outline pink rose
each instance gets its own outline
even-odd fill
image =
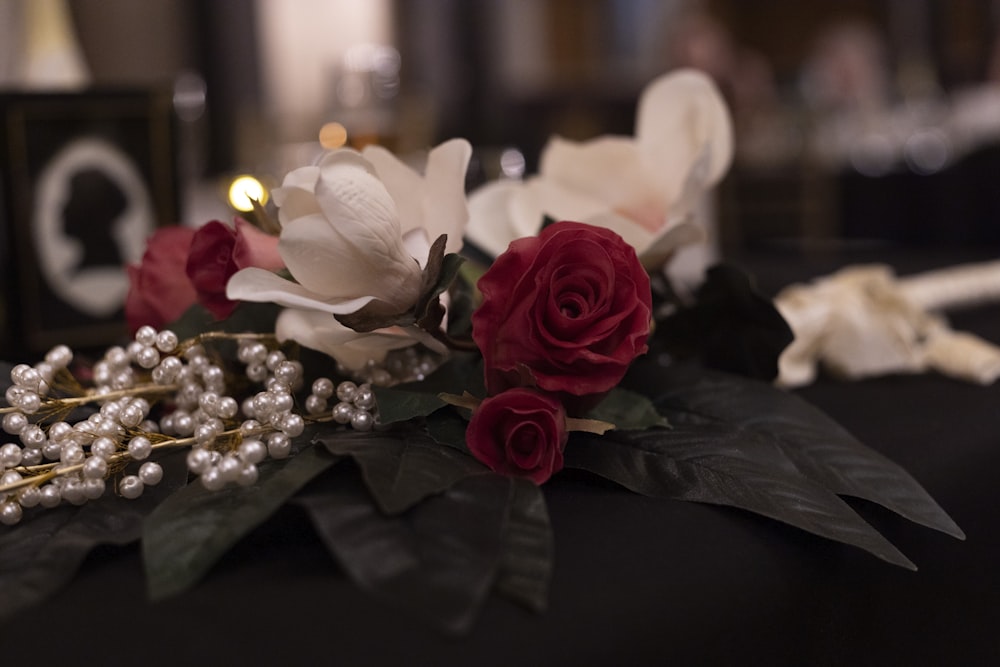
[[[130,286],[125,305],[125,315],[129,328],[133,333],[141,326],[148,325],[160,329],[179,318],[196,300],[196,292],[184,272],[195,230],[186,227],[172,226],[157,229],[147,242],[147,246],[140,264],[126,266],[130,282]]]
[[[226,298],[226,286],[231,276],[241,269],[255,267],[273,271],[284,268],[284,263],[278,252],[278,237],[266,234],[243,219],[236,218],[234,228],[219,221],[211,221],[197,229],[191,242],[189,255],[186,264],[186,273],[197,294],[197,300],[217,319],[224,319],[230,315],[238,302]]]
[[[543,390],[580,397],[600,395],[618,384],[633,360],[646,351],[652,312],[650,282],[632,247],[608,229],[565,220],[546,227],[538,236],[513,241],[506,252],[500,255],[477,283],[484,300],[472,317],[474,339],[483,355],[487,390],[493,395],[507,388],[532,382]]]
[[[563,467],[563,451],[568,437],[565,412],[560,400],[532,389],[514,388],[486,399],[475,409],[466,431],[466,443],[475,457],[496,472],[506,475],[528,478],[538,485],[542,484]]]

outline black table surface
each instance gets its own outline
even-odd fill
[[[979,387],[931,374],[887,377],[851,383],[825,378],[798,393],[909,471],[968,534],[961,542],[861,502],[852,504],[920,567],[917,573],[895,567],[862,552],[741,511],[691,503],[646,498],[579,474],[559,474],[544,487],[555,535],[556,562],[548,611],[536,615],[500,598],[489,599],[470,634],[459,638],[442,636],[419,619],[365,595],[341,574],[299,510],[288,506],[239,544],[194,590],[154,604],[146,599],[141,560],[137,547],[97,549],[70,585],[41,606],[25,610],[0,627],[0,664],[153,664],[412,665],[1000,665],[1000,386]],[[807,253],[781,246],[739,256],[734,261],[755,273],[764,292],[856,262],[884,261],[904,273],[995,257],[991,250],[908,250],[880,247]],[[952,324],[1000,343],[999,304],[951,314]]]

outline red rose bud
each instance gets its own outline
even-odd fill
[[[522,383],[525,368],[540,389],[580,397],[599,395],[618,385],[632,361],[647,350],[652,308],[649,278],[635,252],[619,235],[605,228],[565,220],[546,227],[538,236],[514,240],[477,283],[484,300],[473,316],[473,336],[483,355],[487,388],[491,395]]]
[[[125,305],[125,315],[129,328],[133,333],[140,327],[146,325],[159,329],[176,320],[197,301],[195,290],[184,271],[195,230],[186,227],[174,226],[157,229],[147,242],[147,246],[140,264],[126,266],[130,285]]]
[[[527,478],[540,486],[563,466],[563,450],[567,441],[566,415],[560,400],[532,389],[514,388],[486,399],[475,409],[466,432],[466,442],[471,452],[478,460],[497,472],[505,475]]]
[[[211,221],[197,229],[191,242],[190,252],[186,265],[186,273],[197,293],[197,300],[217,319],[224,319],[232,313],[238,303],[226,298],[226,286],[229,280],[238,270],[252,266],[269,270],[277,270],[285,266],[277,250],[278,237],[266,234],[244,220],[237,218],[234,228],[219,221]]]

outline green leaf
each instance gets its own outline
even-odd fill
[[[584,433],[574,433],[566,449],[566,467],[587,470],[644,495],[731,506],[761,514],[824,537],[862,548],[891,563],[916,570],[910,561],[835,494],[801,475],[774,440],[763,434],[719,424],[675,424],[674,429],[663,431],[610,432],[600,437]]]
[[[961,539],[965,534],[913,477],[899,465],[859,441],[835,421],[797,396],[764,383],[737,376],[685,367],[679,367],[668,372],[649,368],[645,380],[656,405],[677,424],[679,420],[727,423],[748,431],[767,435],[794,464],[797,471],[833,493],[861,498],[878,504],[914,522]]]
[[[315,447],[309,447],[286,461],[261,464],[259,482],[249,487],[231,485],[219,491],[208,491],[199,483],[192,483],[166,499],[146,520],[143,531],[143,554],[150,597],[159,599],[181,592],[197,582],[238,540],[270,516],[307,483],[335,463],[337,459]]]
[[[554,541],[545,499],[540,487],[525,479],[512,479],[512,492],[506,528],[503,537],[503,549],[496,589],[501,594],[539,613],[547,608],[550,582],[553,570]]]
[[[463,353],[454,353],[451,358],[423,380],[397,385],[391,388],[373,387],[378,407],[380,423],[387,425],[429,415],[446,405],[438,396],[441,392],[460,395],[466,391],[476,396],[485,396],[485,388],[481,364],[475,356]]]
[[[249,332],[266,333],[274,331],[274,323],[282,307],[269,303],[240,302],[230,316],[223,320],[216,320],[201,304],[194,304],[177,320],[170,325],[170,329],[174,331],[181,340],[192,338],[207,331],[217,331],[235,333]]]
[[[588,418],[613,423],[618,430],[639,430],[654,427],[668,427],[669,423],[666,418],[659,414],[649,398],[643,395],[617,386],[609,392],[596,407],[587,414]]]
[[[315,440],[334,455],[352,457],[361,469],[366,483],[381,510],[389,515],[405,511],[428,497],[441,493],[463,479],[485,473],[488,469],[467,453],[438,444],[426,433],[410,425],[391,429],[370,432],[340,431],[320,434]]]
[[[707,367],[766,380],[777,378],[779,354],[793,341],[793,333],[770,299],[759,293],[751,277],[733,265],[720,264],[710,268],[703,283],[696,291],[694,304],[683,306],[667,317],[658,322],[650,347],[654,356],[664,351],[677,358],[696,358]]]
[[[389,387],[373,387],[378,408],[379,422],[386,425],[426,416],[446,405],[436,394]]]
[[[183,454],[174,453],[158,459],[164,470],[164,477],[158,485],[146,488],[142,496],[135,500],[126,500],[109,491],[103,497],[80,506],[63,505],[54,509],[27,510],[21,525],[0,529],[0,620],[7,618],[19,610],[42,601],[70,582],[88,553],[99,545],[125,545],[139,539],[143,521],[163,499],[184,485],[188,475]]]
[[[401,514],[388,516],[379,511],[360,482],[343,475],[321,480],[296,499],[309,513],[320,537],[351,579],[377,597],[420,618],[449,633],[463,633],[470,628],[495,579],[504,546],[511,481],[498,475],[482,474],[463,479],[440,494],[427,499]]]

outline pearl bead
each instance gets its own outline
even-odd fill
[[[121,424],[127,428],[135,428],[142,422],[146,415],[142,412],[141,407],[134,404],[128,404],[122,411],[119,417]]]
[[[200,445],[206,446],[214,443],[217,437],[217,433],[214,427],[210,424],[199,424],[195,430],[194,435],[195,441]]]
[[[239,413],[239,405],[235,398],[229,396],[225,396],[220,398],[217,408],[217,416],[223,419],[233,419]]]
[[[179,343],[177,334],[170,330],[163,330],[157,335],[155,345],[161,352],[168,353],[173,352]]]
[[[37,506],[41,500],[41,493],[38,487],[30,486],[19,490],[16,497],[20,505],[25,508],[29,508]]]
[[[152,444],[148,437],[141,435],[137,435],[130,440],[127,447],[130,456],[135,460],[143,460],[149,457],[152,450]]]
[[[351,417],[351,425],[353,429],[360,431],[368,431],[372,429],[374,425],[374,419],[370,413],[358,409]]]
[[[356,393],[358,388],[356,384],[350,381],[343,381],[337,385],[336,391],[336,395],[339,400],[345,402],[352,402]]]
[[[21,475],[15,471],[8,471],[1,475],[0,476],[0,486],[5,486],[9,485],[14,484],[21,481],[22,479]]]
[[[159,351],[155,347],[149,346],[144,346],[137,351],[135,355],[136,363],[141,367],[145,369],[151,369],[158,365],[161,359]]]
[[[217,491],[221,489],[225,486],[226,482],[223,478],[218,468],[212,467],[201,474],[200,478],[199,478],[204,488],[210,491]]]
[[[107,461],[99,456],[90,456],[84,463],[82,472],[85,479],[94,479],[103,478],[107,474],[108,468]]]
[[[238,448],[238,452],[240,459],[247,463],[255,464],[259,463],[265,459],[267,455],[267,448],[259,439],[249,439],[242,442]]]
[[[47,440],[45,432],[36,424],[29,424],[19,433],[22,443],[27,447],[41,447]]]
[[[8,443],[0,447],[0,467],[12,468],[20,464],[23,456],[23,451],[21,447],[14,443]]]
[[[283,433],[273,433],[268,439],[267,450],[271,458],[276,459],[283,459],[288,457],[291,452],[291,439]]]
[[[212,466],[212,457],[210,451],[202,448],[194,448],[187,453],[186,461],[188,469],[193,473],[199,475],[204,475]]]
[[[355,410],[352,404],[345,402],[340,402],[332,409],[332,416],[335,422],[339,424],[346,424],[350,422]]]
[[[375,406],[375,396],[370,386],[364,385],[358,389],[354,397],[353,402],[356,407],[367,410]]]
[[[106,481],[102,478],[96,478],[94,479],[86,479],[83,483],[83,493],[86,498],[90,500],[95,500],[103,496],[106,489]]]
[[[194,431],[194,421],[189,413],[179,411],[174,413],[173,426],[174,429],[177,434],[183,437],[191,436]]]
[[[313,381],[311,389],[312,394],[322,398],[327,399],[333,395],[334,387],[333,381],[326,377],[320,377]]]
[[[24,428],[28,426],[29,422],[26,416],[20,412],[11,412],[4,415],[2,423],[4,431],[11,435],[19,435]]]
[[[60,457],[60,462],[70,465],[82,464],[85,458],[85,453],[82,448],[74,444],[63,446]]]
[[[54,461],[59,459],[62,451],[62,447],[60,443],[46,442],[40,450],[45,459],[50,461]]]
[[[268,370],[264,364],[258,363],[254,363],[247,366],[245,371],[247,378],[254,382],[264,382],[268,376]]]
[[[237,484],[244,487],[251,486],[256,483],[259,477],[259,472],[256,465],[248,463],[246,464],[240,469],[238,477],[236,479]]]
[[[305,404],[305,408],[308,414],[313,415],[318,415],[324,413],[328,408],[328,403],[326,398],[314,394],[310,394],[307,398]]]
[[[286,361],[286,355],[279,350],[275,350],[268,353],[265,361],[265,365],[269,371],[273,371],[282,362]]]
[[[279,427],[282,432],[291,437],[296,437],[302,434],[305,425],[302,416],[294,413],[287,413],[282,419]]]
[[[285,382],[291,385],[299,378],[299,368],[293,363],[286,360],[277,364],[273,370],[275,378],[280,381]]]
[[[73,358],[73,352],[67,345],[57,345],[50,350],[45,356],[45,361],[59,368],[65,368],[70,364]]]
[[[275,412],[285,412],[291,410],[294,406],[294,400],[291,394],[287,392],[269,392],[271,396],[272,406],[272,410]]]
[[[235,482],[243,465],[243,463],[232,454],[225,454],[217,467],[222,477],[225,482]]]
[[[0,504],[0,522],[8,526],[17,524],[21,520],[23,513],[21,506],[17,502],[8,501]]]
[[[157,339],[157,333],[156,329],[148,325],[143,325],[135,332],[135,340],[141,344],[147,346],[154,345]]]
[[[24,372],[30,369],[30,365],[23,363],[19,363],[12,368],[9,374],[11,381],[15,384],[21,384]]]
[[[87,499],[84,490],[84,486],[82,482],[78,480],[70,479],[63,484],[62,492],[62,498],[71,504],[78,505],[85,503]]]
[[[144,489],[144,485],[141,479],[135,475],[128,475],[123,477],[119,484],[119,491],[122,496],[128,499],[135,499],[142,495]]]
[[[163,477],[163,469],[159,463],[148,461],[140,466],[138,473],[139,479],[146,485],[153,486],[159,483]]]
[[[126,366],[129,362],[128,355],[124,348],[117,346],[113,346],[106,351],[104,358],[112,368],[120,368]]]
[[[57,486],[53,484],[47,484],[40,489],[40,503],[43,508],[53,508],[59,505],[62,499],[61,493],[61,489]]]
[[[43,458],[43,453],[41,449],[33,448],[25,448],[22,452],[22,456],[21,465],[29,466],[41,464]]]
[[[112,438],[102,436],[95,439],[91,445],[91,454],[95,457],[103,459],[106,461],[112,457],[118,449],[117,444]]]

